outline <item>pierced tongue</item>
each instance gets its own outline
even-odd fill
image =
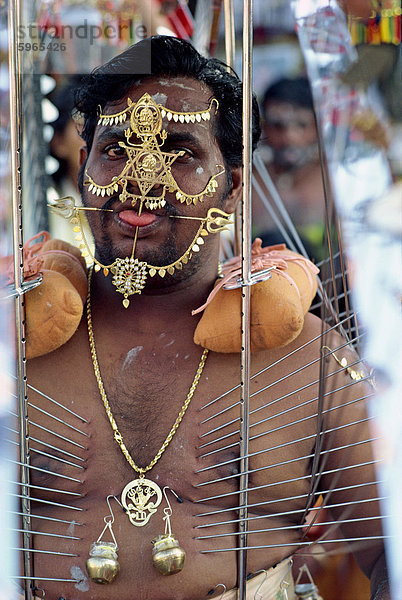
[[[139,227],[148,225],[152,223],[156,220],[157,216],[146,211],[139,216],[137,212],[133,210],[124,210],[119,213],[119,218],[124,222],[129,224],[133,226],[139,226]]]

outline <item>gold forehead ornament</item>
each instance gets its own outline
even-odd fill
[[[224,167],[216,174],[211,176],[204,188],[196,194],[190,194],[181,189],[174,177],[171,170],[173,164],[184,152],[166,152],[161,150],[168,133],[163,128],[163,119],[172,120],[179,123],[199,123],[210,120],[213,106],[217,111],[219,104],[215,98],[211,100],[208,109],[194,112],[182,112],[170,110],[155,102],[149,94],[145,93],[135,104],[129,97],[126,108],[118,113],[107,115],[100,113],[97,125],[110,126],[125,122],[130,114],[130,126],[123,131],[127,142],[119,141],[119,146],[124,149],[127,155],[127,161],[119,175],[113,177],[109,184],[101,185],[95,181],[87,171],[85,172],[87,179],[84,183],[92,194],[103,197],[118,194],[121,202],[131,200],[133,207],[138,201],[150,210],[161,208],[166,204],[165,196],[167,192],[175,193],[177,200],[188,205],[195,205],[214,193],[218,186],[216,178],[225,172]],[[154,187],[162,188],[159,197],[147,196]],[[136,193],[128,191],[132,185],[140,192]]]

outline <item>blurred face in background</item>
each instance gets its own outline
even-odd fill
[[[273,156],[273,164],[284,169],[295,169],[311,162],[316,162],[318,158],[317,130],[313,111],[308,108],[298,106],[291,103],[272,101],[266,103],[264,107],[264,124],[263,131],[265,143],[271,148]]]

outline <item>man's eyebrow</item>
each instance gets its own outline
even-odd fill
[[[171,144],[174,143],[179,143],[181,142],[190,143],[195,146],[200,147],[200,142],[198,138],[192,134],[188,132],[168,132],[168,134],[165,143]]]
[[[125,135],[124,133],[127,128],[119,127],[115,126],[113,127],[107,126],[97,134],[97,142],[103,142],[111,140],[115,140],[117,138],[121,139],[125,139]]]

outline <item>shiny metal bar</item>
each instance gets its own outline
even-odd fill
[[[27,467],[28,469],[37,471],[60,478],[76,482],[81,484],[83,483],[81,480],[74,478],[61,474],[44,469],[28,464],[23,464],[19,461],[11,460],[6,459],[11,463],[16,464],[22,467]]]
[[[316,438],[316,433],[304,437],[295,439],[281,444],[250,453],[249,458],[268,452],[282,448],[288,447],[298,443],[306,440]],[[369,417],[348,423],[344,425],[337,427],[331,428],[324,431],[320,432],[321,435],[325,435],[342,429],[343,430],[347,427],[368,422],[374,418],[370,415]],[[199,473],[204,472],[237,462],[239,460],[237,456],[236,458],[231,459],[214,464],[195,471],[195,473]]]
[[[61,534],[57,534],[51,533],[32,530],[31,529],[28,533],[40,536],[51,537],[66,539],[74,540],[78,540],[83,539],[76,536],[72,536]],[[10,529],[10,531],[17,532],[22,532],[25,530],[19,529]]]
[[[233,0],[224,0],[224,13],[225,35],[225,61],[228,66],[232,69],[234,69],[235,63],[235,37],[234,14],[234,9]]]
[[[31,443],[34,442],[44,446],[45,447],[54,450],[81,462],[85,462],[85,459],[55,446],[32,436],[30,436]],[[33,450],[32,446],[31,444],[31,449]]]
[[[43,491],[47,491],[65,494],[77,497],[83,497],[83,494],[76,492],[72,492],[65,490],[60,490],[56,488],[51,488],[30,484],[26,487],[29,487],[31,489],[35,489]],[[17,485],[17,486],[21,485],[21,482],[9,482],[13,485]]]
[[[342,524],[369,521],[380,520],[391,517],[382,514],[374,516],[350,519],[343,519],[332,521],[320,522],[320,526],[337,526]],[[298,530],[307,525],[298,524],[296,525],[283,526],[277,527],[267,528],[252,530],[253,529],[247,530],[247,534],[268,533],[277,531],[294,530]],[[215,539],[234,536],[238,535],[238,533],[229,532],[213,535],[197,536],[193,539],[199,540],[204,539]],[[336,538],[329,538],[333,541],[336,541]]]
[[[310,454],[308,455],[300,456],[277,463],[267,465],[253,469],[249,469],[248,474],[252,474],[258,472],[293,463],[312,458],[315,454]],[[337,451],[342,450],[361,445],[365,443],[370,443],[376,441],[377,438],[368,438],[370,439],[363,440],[328,449],[320,451],[320,457],[325,454]],[[200,488],[210,484],[217,483],[239,477],[240,473],[237,473],[204,482],[195,485],[194,488]],[[238,458],[233,460],[239,460]]]
[[[344,486],[337,488],[333,488],[325,490],[319,490],[312,493],[313,496],[318,496],[341,491],[347,491],[354,489],[373,485],[377,485],[381,481],[372,481],[352,485],[350,486]],[[310,493],[306,493],[293,496],[287,496],[283,498],[261,501],[261,502],[249,504],[248,508],[260,507],[271,504],[281,502],[287,502],[291,500],[296,500],[306,498],[310,496]],[[234,506],[203,513],[199,513],[194,516],[202,517],[220,514],[227,512],[232,512],[239,507]],[[272,513],[273,516],[292,514],[304,512],[304,508],[293,511],[287,511],[279,513]],[[197,526],[198,529],[206,526],[213,526],[214,523],[202,526]]]
[[[51,506],[55,506],[63,508],[68,509],[79,511],[85,510],[81,508],[52,501],[46,500],[39,498],[28,496],[27,497],[28,499],[42,504],[46,504]],[[21,498],[25,498],[21,494],[11,493],[10,495],[14,497]]]
[[[249,398],[252,398],[262,391],[266,391],[272,387],[311,366],[321,361],[321,356],[295,370],[288,373],[282,377],[252,393]],[[236,402],[209,417],[201,422],[200,424],[204,424],[212,420],[216,417],[221,415],[235,407],[240,403]],[[335,352],[337,352],[344,347],[351,344],[348,342],[339,346],[326,354],[322,354],[322,359],[330,356]],[[327,375],[326,379],[339,373],[345,370],[345,366],[335,371],[333,371]],[[359,358],[352,363],[348,363],[348,367],[364,362],[364,358]],[[292,393],[296,393],[318,382],[318,380],[316,380]],[[266,407],[268,405],[264,405],[264,407],[259,407],[251,411],[250,410],[250,415]],[[210,433],[200,435],[201,439]],[[251,380],[255,377],[252,375]]]
[[[29,406],[33,408],[39,412],[60,423],[86,437],[91,437],[87,433],[83,431],[50,413],[30,402],[28,402],[28,406]]]
[[[315,413],[313,414],[290,422],[275,428],[250,437],[250,441],[288,427],[317,417],[320,413]],[[317,396],[300,404],[270,416],[250,425],[250,429],[254,427],[284,414],[291,412],[296,409],[313,403],[317,401]],[[323,411],[324,414],[367,399],[374,396],[374,392],[330,408]],[[199,446],[200,449],[232,437],[238,433],[238,429],[237,429]],[[236,442],[227,446],[219,448],[211,452],[200,455],[199,458],[203,458],[212,454],[237,446]],[[356,380],[351,383],[326,393],[325,396],[330,396],[334,393],[342,390],[356,384]],[[291,394],[288,394],[278,399],[279,400],[284,398]],[[370,380],[370,377],[365,378]],[[365,382],[365,379],[360,380]]]
[[[12,202],[13,259],[14,283],[16,290],[22,290],[24,285],[23,262],[22,187],[22,117],[21,56],[17,50],[18,46],[17,34],[21,25],[21,5],[20,0],[8,1],[7,17],[8,17],[9,88],[11,167]],[[15,298],[16,336],[16,346],[17,356],[16,367],[19,427],[20,450],[19,454],[21,465],[20,477],[23,484],[29,484],[29,470],[27,466],[29,462],[29,437],[27,407],[27,387],[25,341],[25,327],[24,298],[19,292]],[[21,507],[24,514],[22,518],[22,542],[24,550],[23,573],[26,577],[31,577],[33,573],[33,566],[31,553],[32,541],[29,533],[30,527],[30,503],[28,497],[28,489],[23,485]],[[31,591],[27,588],[24,592],[24,600],[31,600]]]
[[[328,540],[322,539],[319,544],[339,542],[345,543],[358,542],[365,542],[377,540],[382,540],[391,538],[393,536],[383,535],[378,536],[357,537],[351,538],[345,538],[333,540],[333,539]],[[248,546],[244,549],[248,550],[252,550],[274,548],[296,547],[309,546],[313,545],[317,543],[316,541],[302,542],[297,542],[290,543],[284,544],[273,544],[252,546]],[[201,550],[200,553],[205,554],[220,552],[236,551],[240,550],[240,547],[231,547],[231,548],[208,550]]]
[[[78,465],[70,461],[55,456],[43,451],[33,448],[31,448],[31,453],[34,453],[43,456],[47,457],[58,462],[62,462],[63,464],[67,464],[73,467],[80,469],[84,469],[86,468],[82,465]]]
[[[256,373],[252,375],[251,379],[257,377],[290,357],[300,351],[304,349],[313,343],[322,338],[322,333],[316,336],[310,340],[276,361],[265,367]],[[225,392],[211,401],[210,401],[200,408],[200,410],[204,410],[230,393],[240,388],[240,383]],[[337,323],[327,329],[326,334],[336,329],[345,322],[352,317],[348,317]]]
[[[240,535],[239,539],[238,566],[237,574],[238,580],[238,600],[246,600],[247,552],[246,550],[247,542],[246,525],[248,497],[248,467],[249,441],[249,421],[250,363],[251,354],[250,337],[250,307],[251,249],[252,165],[252,61],[253,41],[253,0],[243,0],[243,43],[242,64],[243,86],[243,154],[243,184],[241,253],[242,265],[241,275],[244,284],[242,288],[242,316],[241,325],[242,329],[241,370],[240,427],[239,437],[240,467],[241,474],[239,483],[240,489],[239,504],[241,508],[239,512],[240,521],[239,526]]]
[[[76,557],[79,555],[71,553],[66,553],[54,551],[49,551],[34,549],[15,548],[11,548],[11,550],[16,551],[29,552],[41,554],[63,556]],[[41,581],[42,580],[38,577],[25,577],[28,579],[33,579]]]
[[[77,580],[75,579],[52,578],[45,578],[41,577],[38,581],[47,581],[64,582],[68,582],[77,583]],[[29,581],[38,579],[39,578],[29,577],[19,576],[15,576],[10,578],[17,580],[25,580]]]
[[[48,400],[61,408],[78,419],[85,423],[88,423],[88,420],[87,420],[62,404],[58,402],[46,394],[29,384],[28,383],[28,388],[33,391],[40,395],[42,397]]]
[[[55,436],[56,437],[84,450],[87,450],[87,448],[81,444],[70,439],[37,423],[29,419],[29,423],[33,426]]]
[[[42,520],[55,522],[69,524],[67,525],[72,525],[83,526],[83,524],[76,521],[71,521],[63,519],[59,519],[54,517],[50,517],[41,515],[32,514],[30,515],[32,519],[38,519]],[[16,515],[21,516],[23,513],[16,511],[5,511],[9,514],[13,514]]]
[[[313,478],[315,477],[315,473],[312,473],[297,477],[252,487],[247,490],[248,492],[253,491],[270,488],[270,487],[280,485]],[[321,472],[320,476],[334,473],[364,466],[367,466],[375,464],[379,464],[382,460],[373,460],[353,465],[349,465],[342,467]],[[210,502],[210,501],[239,494],[239,490],[228,492],[214,496],[196,500],[194,501],[195,503]]]
[[[265,418],[259,421],[252,424],[251,427],[254,427],[284,414],[291,412],[297,408],[310,404],[317,401],[317,397],[295,406]],[[373,393],[362,396],[356,399],[354,399],[346,403],[340,404],[334,407],[331,407],[322,411],[322,414],[325,414],[334,410],[341,408],[358,401],[362,401],[374,395],[374,391]],[[338,388],[325,393],[324,396],[331,396],[335,393],[339,392],[348,388],[352,385],[354,385],[357,383],[353,381]],[[280,427],[281,428],[289,426],[307,419],[311,418],[311,416],[302,419],[296,420],[285,425]],[[362,378],[359,383],[370,379],[370,377]],[[260,437],[266,434],[259,434],[250,439],[256,439],[256,437]],[[314,416],[317,417],[321,413],[315,413]]]

